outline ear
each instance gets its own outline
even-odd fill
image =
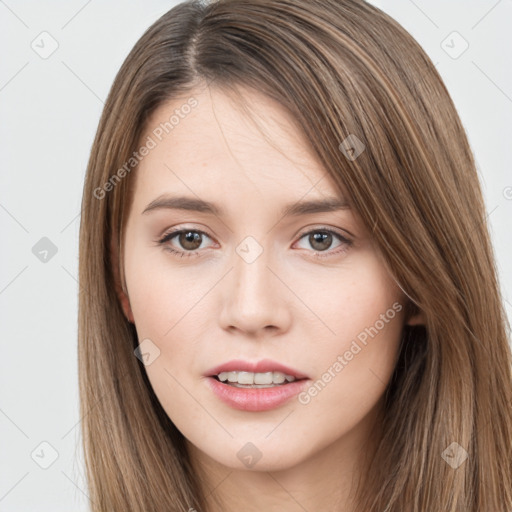
[[[410,301],[407,304],[405,314],[405,325],[415,326],[420,325],[426,326],[427,322],[426,321],[426,317],[423,311],[419,309],[420,308]]]
[[[115,290],[125,316],[129,322],[134,323],[134,319],[130,304],[128,295],[124,281],[121,280],[121,276],[119,274],[119,267],[118,263],[119,259],[117,243],[117,237],[113,236],[111,240],[110,250]]]

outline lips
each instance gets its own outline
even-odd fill
[[[234,387],[221,382],[212,377],[204,378],[204,385],[224,404],[231,408],[247,412],[259,412],[270,411],[280,407],[288,403],[299,394],[304,391],[308,384],[308,379],[297,380],[287,384],[261,388],[246,388]]]
[[[205,372],[204,376],[209,377],[213,377],[222,372],[227,372],[242,371],[256,373],[281,372],[287,375],[293,376],[298,380],[310,378],[303,373],[293,368],[269,359],[265,359],[257,362],[252,362],[241,360],[232,360],[210,369]]]

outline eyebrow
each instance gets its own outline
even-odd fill
[[[152,211],[164,209],[174,209],[213,214],[213,215],[221,217],[224,213],[223,209],[214,203],[196,198],[183,196],[174,197],[165,195],[161,195],[146,206],[141,214],[146,214]],[[302,201],[289,204],[284,207],[281,213],[283,217],[336,211],[350,209],[349,203],[343,199],[333,197],[320,200]]]

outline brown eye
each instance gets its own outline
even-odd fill
[[[198,249],[201,245],[202,241],[202,236],[199,232],[191,231],[186,231],[179,234],[178,239],[180,245],[183,249],[190,250],[194,250]]]
[[[210,239],[209,235],[199,230],[185,229],[168,232],[157,243],[165,247],[164,249],[174,254],[182,257],[187,256],[195,256],[200,255],[201,251],[200,249],[204,240]]]
[[[327,249],[331,246],[333,239],[332,233],[324,232],[315,232],[310,234],[308,239],[310,244],[313,249],[319,251],[323,251]]]
[[[336,231],[326,228],[318,228],[302,234],[299,239],[299,243],[306,244],[299,248],[309,249],[314,257],[319,258],[335,256],[339,255],[345,252],[351,247],[353,242]]]

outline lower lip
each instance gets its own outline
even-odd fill
[[[206,380],[210,388],[216,395],[221,400],[228,405],[236,409],[247,411],[267,411],[278,407],[300,393],[307,383],[308,379],[304,379],[285,384],[267,388],[244,388],[236,387],[223,383],[212,377],[208,377]]]

